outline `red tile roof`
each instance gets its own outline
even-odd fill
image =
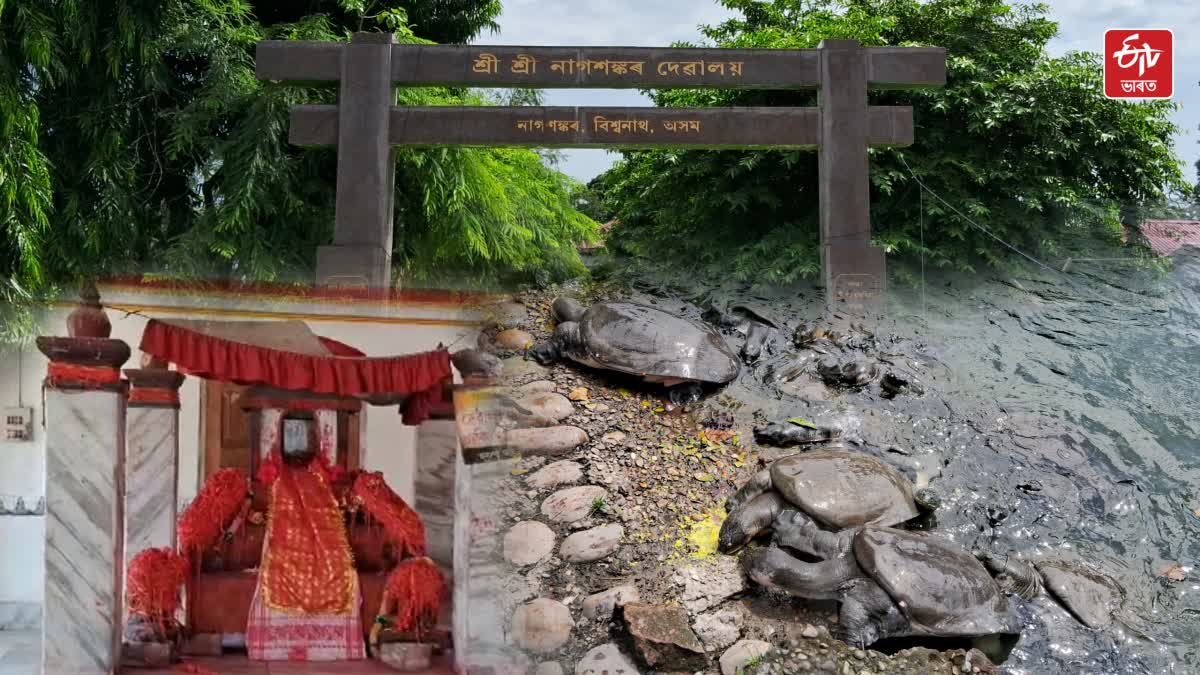
[[[1149,246],[1157,253],[1162,256],[1169,256],[1182,246],[1187,245],[1200,246],[1200,221],[1172,220],[1150,220],[1144,222],[1140,227],[1141,232]]]

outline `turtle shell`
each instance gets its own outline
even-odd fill
[[[1120,608],[1124,600],[1124,592],[1113,579],[1081,563],[1055,560],[1045,560],[1037,563],[1036,568],[1041,573],[1045,586],[1064,607],[1083,624],[1091,628],[1103,628],[1112,623],[1114,611]]]
[[[709,326],[649,306],[625,302],[611,302],[592,305],[578,322],[582,352],[569,354],[573,359],[592,366],[638,375],[650,381],[682,380],[724,384],[734,379],[739,371],[739,362],[721,336]]]
[[[939,637],[971,637],[1018,633],[1019,629],[1006,597],[980,561],[948,540],[919,533],[882,527],[867,527],[855,537],[853,550],[860,567],[885,590],[909,618],[915,634]]]
[[[788,501],[822,524],[837,529],[867,525],[898,525],[919,515],[912,493],[912,486],[899,471],[881,460],[866,454],[844,450],[821,450],[787,457],[775,461],[770,468],[773,486]]]

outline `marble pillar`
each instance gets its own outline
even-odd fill
[[[43,605],[42,675],[106,675],[118,671],[121,651],[124,539],[126,383],[120,379],[119,367],[129,358],[130,349],[124,342],[102,338],[38,338],[38,346],[51,360],[45,382],[46,460],[45,573]]]
[[[126,422],[126,485],[127,497],[125,509],[126,545],[125,562],[146,549],[164,547],[174,549],[176,540],[178,473],[179,388],[185,379],[181,373],[167,370],[147,369],[126,369],[125,373],[131,385]]]
[[[453,624],[456,666],[459,673],[490,669],[494,672],[521,672],[530,665],[528,657],[515,645],[508,634],[509,618],[522,601],[528,599],[528,585],[513,582],[502,558],[502,542],[505,525],[498,514],[505,512],[514,496],[509,480],[519,461],[513,457],[481,462],[476,455],[464,456],[461,442],[456,457],[455,477],[454,564],[453,578],[454,610]],[[479,414],[476,408],[487,395],[461,389],[454,393],[459,435],[476,431],[463,426],[463,421]]]
[[[456,471],[455,466],[458,447],[456,424],[454,420],[430,419],[417,426],[414,491],[414,507],[425,524],[428,556],[441,566],[448,569],[453,566],[454,488]]]
[[[437,565],[449,587],[453,588],[454,544],[455,466],[458,448],[456,422],[452,419],[428,419],[417,426],[414,488],[414,509],[421,518],[425,526],[427,554]],[[438,628],[452,630],[453,603],[446,603]]]

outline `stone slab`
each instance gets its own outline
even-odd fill
[[[887,283],[885,254],[881,248],[868,245],[827,245],[823,247],[826,282],[827,311],[855,319],[866,319],[881,314],[885,302]]]

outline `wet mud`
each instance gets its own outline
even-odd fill
[[[714,290],[667,279],[625,279],[630,286],[614,294],[718,325],[735,351],[743,348],[748,326],[719,318],[740,303],[754,303],[777,324],[735,382],[711,394],[690,412],[698,419],[730,418],[741,428],[797,417],[843,429],[843,444],[884,456],[905,467],[918,486],[931,485],[945,498],[933,527],[967,548],[1032,559],[1085,560],[1114,579],[1124,591],[1124,603],[1110,627],[1087,629],[1045,594],[1023,605],[1026,630],[999,670],[1010,673],[1187,673],[1200,667],[1200,530],[1200,253],[1184,248],[1166,277],[1102,270],[1065,279],[1049,273],[1016,278],[937,277],[927,279],[925,290],[892,289],[886,318],[866,341],[795,347],[793,331],[821,316],[819,288],[758,290],[732,284]],[[873,358],[883,372],[918,378],[923,395],[893,394],[877,381],[860,388],[829,388],[818,374],[818,363],[832,356]],[[757,447],[765,461],[804,449]]]

